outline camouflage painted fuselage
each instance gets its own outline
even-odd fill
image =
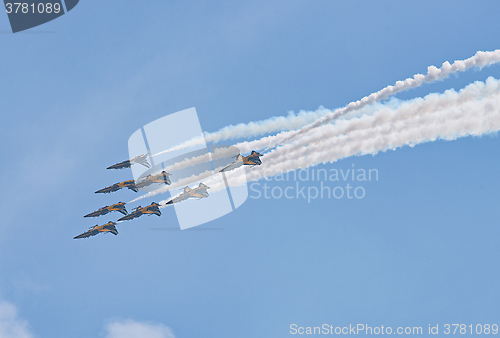
[[[152,202],[152,204],[148,206],[144,207],[138,206],[134,211],[127,215],[117,220],[120,221],[130,220],[136,218],[137,218],[145,214],[151,215],[154,214],[158,216],[161,216],[161,212],[159,209],[159,204]]]
[[[98,210],[88,214],[83,217],[96,217],[100,216],[105,215],[113,211],[117,211],[125,215],[129,214],[128,213],[125,207],[125,203],[124,202],[120,202],[110,206],[106,206],[98,209]]]
[[[199,198],[197,199],[205,198],[209,196],[207,189],[209,189],[209,187],[202,183],[200,183],[198,187],[192,189],[187,186],[184,188],[184,192],[168,201],[165,205],[168,205],[180,202],[186,200],[190,198]]]
[[[127,188],[135,192],[137,192],[138,191],[135,185],[135,184],[134,180],[127,180],[127,181],[116,183],[111,186],[101,189],[95,192],[96,193],[110,193],[116,191],[117,191],[123,188]]]
[[[147,162],[147,158],[148,154],[144,154],[136,157],[132,159],[121,162],[111,166],[106,169],[117,169],[130,168],[133,164],[138,163],[148,168],[150,168],[150,164]]]
[[[136,188],[140,189],[155,183],[164,183],[168,185],[172,184],[169,178],[170,174],[164,171],[163,170],[160,174],[156,175],[149,175],[135,184]]]
[[[131,167],[131,163],[130,160],[126,160],[126,161],[121,162],[108,167],[106,168],[109,169],[118,169],[129,168]]]
[[[260,159],[261,156],[264,156],[259,153],[253,150],[251,154],[245,157],[242,157],[243,164],[246,165],[261,165],[262,163]]]
[[[222,172],[232,170],[240,167],[244,165],[249,165],[253,166],[263,164],[259,157],[263,156],[263,155],[253,150],[251,154],[247,156],[243,156],[240,154],[237,156],[235,161],[227,166],[220,170]]]
[[[111,221],[103,225],[96,225],[92,227],[87,231],[79,235],[74,237],[74,239],[86,238],[97,235],[97,234],[102,233],[111,233],[115,235],[119,234],[115,226],[117,224]]]

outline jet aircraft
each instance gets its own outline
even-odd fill
[[[98,209],[98,210],[88,214],[83,217],[97,217],[99,216],[108,214],[108,213],[113,211],[117,211],[125,215],[129,214],[128,213],[125,207],[125,203],[124,202],[120,202],[110,206],[106,206]]]
[[[123,182],[112,184],[114,185],[99,190],[94,193],[110,193],[116,191],[117,191],[123,188],[127,188],[135,192],[139,191],[138,190],[135,185],[135,184],[134,180],[128,180]]]
[[[132,159],[121,162],[111,166],[106,169],[117,169],[130,168],[133,164],[138,163],[148,168],[150,168],[151,167],[147,160],[147,155],[148,157],[149,153],[145,153],[147,154],[140,155]]]
[[[257,165],[261,165],[262,163],[260,157],[264,155],[259,153],[254,150],[252,150],[251,154],[247,156],[243,156],[239,153],[236,157],[236,160],[232,163],[220,170],[222,172],[227,171],[238,168],[239,167],[243,165],[250,165],[253,167]]]
[[[159,204],[152,202],[151,205],[144,207],[139,206],[136,208],[134,208],[134,211],[127,215],[119,219],[118,220],[118,221],[122,221],[129,220],[140,217],[144,214],[152,215],[153,214],[159,216],[161,215],[161,211],[159,209]]]
[[[190,198],[199,198],[197,199],[205,198],[209,196],[207,189],[211,188],[201,182],[198,187],[192,189],[187,186],[184,188],[184,192],[168,201],[166,204],[167,205],[180,202],[186,200]]]
[[[138,189],[143,188],[150,185],[154,183],[165,183],[166,185],[170,185],[171,181],[169,177],[171,174],[168,173],[164,171],[157,175],[152,175],[150,174],[145,178],[139,181],[134,186]]]
[[[89,228],[89,230],[79,235],[74,237],[74,239],[84,238],[88,238],[89,237],[94,236],[100,233],[111,233],[115,235],[119,234],[115,226],[116,224],[117,223],[111,221],[103,225],[96,225],[92,227]]]

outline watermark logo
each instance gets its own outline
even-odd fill
[[[17,2],[10,0],[4,0],[6,10],[13,33],[19,32],[25,30],[38,26],[55,19],[63,15],[73,9],[78,4],[79,0],[27,0]]]
[[[131,169],[137,186],[141,186],[140,182],[145,182],[150,177],[163,173],[168,179],[169,184],[159,189],[157,185],[150,185],[138,188],[147,194],[165,199],[164,193],[170,192],[172,198],[166,203],[167,207],[174,207],[181,229],[191,228],[221,217],[231,212],[243,204],[248,196],[245,168],[221,172],[220,170],[230,164],[239,153],[239,149],[233,146],[213,146],[207,147],[195,108],[192,108],[165,116],[146,125],[132,134],[129,139],[128,146],[130,158],[134,158],[146,154],[149,167],[142,165],[133,165]]]
[[[265,169],[263,172],[263,179],[250,184],[250,193],[249,197],[252,199],[299,199],[307,201],[308,204],[317,199],[328,199],[337,200],[341,199],[358,200],[365,198],[366,194],[366,184],[379,181],[379,174],[377,169],[373,169],[355,168],[353,163],[351,168],[341,169],[333,168],[327,169],[309,168],[286,172],[281,172],[273,176],[267,175]]]

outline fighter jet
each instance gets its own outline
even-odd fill
[[[110,193],[116,191],[117,191],[123,188],[127,188],[135,192],[139,191],[138,190],[135,185],[135,184],[134,180],[128,180],[123,182],[112,184],[114,185],[99,190],[94,193]]]
[[[166,185],[170,185],[171,181],[169,177],[171,174],[168,173],[164,171],[157,175],[152,175],[150,174],[145,178],[139,181],[134,186],[138,189],[143,188],[150,185],[154,183],[165,183]]]
[[[254,150],[252,150],[251,154],[247,156],[243,156],[239,153],[236,157],[236,160],[232,163],[220,170],[222,172],[231,170],[242,166],[243,165],[251,165],[252,167],[257,165],[261,165],[262,163],[260,159],[263,155],[259,153]]]
[[[161,211],[159,209],[159,204],[152,202],[151,205],[145,207],[137,206],[139,207],[133,209],[134,211],[127,215],[119,219],[118,220],[118,221],[122,221],[129,220],[140,217],[144,214],[152,215],[153,214],[159,216],[161,215]]]
[[[192,197],[193,198],[199,198],[197,199],[205,198],[209,196],[207,189],[211,188],[201,182],[198,187],[192,189],[187,186],[184,188],[184,192],[168,201],[165,205],[170,205],[174,203],[177,203],[188,199]]]
[[[98,209],[98,210],[88,214],[83,217],[97,217],[99,216],[108,214],[108,213],[113,211],[117,211],[125,215],[129,214],[128,213],[125,207],[125,203],[124,202],[120,202],[110,206],[106,206]]]
[[[115,169],[130,168],[133,164],[138,163],[148,168],[152,167],[151,166],[147,161],[147,157],[150,153],[145,153],[147,154],[140,155],[129,160],[127,160],[111,166],[106,169]]]
[[[119,234],[115,226],[116,224],[117,223],[111,221],[101,226],[97,225],[94,226],[89,228],[89,230],[73,238],[76,239],[83,238],[87,238],[93,236],[94,236],[100,233],[111,233],[115,235]]]

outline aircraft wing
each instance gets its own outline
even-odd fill
[[[135,164],[136,163],[140,164],[148,168],[149,168],[152,166],[148,163],[147,158],[147,157],[149,153],[145,153],[147,154],[140,155],[130,160],[129,160],[131,164]]]
[[[199,198],[199,199],[208,197],[208,192],[205,190],[198,190],[200,191],[196,191],[192,196],[193,197]]]
[[[147,213],[151,215],[152,214],[154,214],[158,216],[161,216],[161,212],[158,207],[150,207],[152,208],[148,208]]]
[[[152,167],[151,166],[145,159],[144,161],[138,162],[136,162],[148,168]]]
[[[129,214],[128,213],[125,206],[125,203],[121,202],[114,204],[107,208],[111,211],[117,211],[125,215]]]
[[[118,232],[115,226],[112,226],[114,227],[110,229],[107,231],[115,235],[118,235]]]
[[[127,186],[129,187],[127,188],[135,192],[138,192],[138,190],[136,186],[135,185],[133,186],[129,185],[131,186]]]

